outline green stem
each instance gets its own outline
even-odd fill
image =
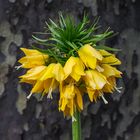
[[[76,112],[74,114],[74,120],[72,122],[72,136],[73,140],[81,140],[81,124],[80,113],[77,109]]]

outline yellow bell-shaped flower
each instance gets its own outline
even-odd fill
[[[46,54],[44,54],[36,50],[30,49],[21,48],[21,49],[25,54],[25,56],[21,58],[18,62],[22,64],[21,67],[26,68],[32,68],[38,66],[45,65],[46,61],[47,63],[48,55]]]
[[[101,67],[105,70],[101,73],[104,75],[108,78],[108,77],[112,76],[116,77],[121,78],[121,76],[122,72],[121,72],[114,67],[111,66],[107,64],[102,64]]]
[[[48,98],[52,98],[52,94],[51,94],[53,90],[55,90],[58,86],[58,82],[62,82],[64,78],[64,72],[63,68],[60,63],[54,64],[56,63],[52,63],[48,66],[38,66],[27,71],[28,72],[24,75],[20,76],[21,80],[21,82],[27,82],[31,84],[33,84],[33,89],[32,87],[31,93],[28,97],[30,97],[31,94],[35,93],[43,93],[43,95],[47,94],[48,92]]]
[[[56,63],[58,64],[52,63],[44,70],[44,73],[40,77],[38,81],[38,85],[39,83],[43,83],[44,85],[44,92],[42,93],[47,94],[48,92],[48,98],[52,98],[52,94],[51,96],[52,91],[56,89],[58,85],[58,81],[59,82],[61,83],[64,79],[64,75],[65,77],[63,69],[61,65],[62,64]]]
[[[113,76],[107,78],[108,82],[109,83],[105,83],[107,84],[103,87],[102,91],[106,93],[113,93],[113,92],[116,88],[116,78]]]
[[[49,78],[53,78],[57,80],[58,82],[62,82],[64,80],[65,76],[65,74],[63,68],[60,63],[54,64],[56,63],[52,63],[49,65],[48,66],[42,75],[39,80],[42,81],[44,81]]]
[[[87,67],[92,68],[90,69],[95,69],[96,67],[97,60],[100,60],[101,61],[103,57],[102,56],[99,51],[98,51],[92,47],[88,44],[85,45],[78,50],[78,54],[80,58],[86,66]]]
[[[46,66],[39,66],[32,68],[28,70],[25,74],[19,77],[20,78],[20,82],[24,82],[28,83],[33,84],[39,79],[43,72],[46,68]]]
[[[52,91],[53,91],[58,87],[58,83],[55,79],[51,78],[50,78],[48,79],[47,79],[44,81],[37,80],[36,84],[34,85],[31,91],[31,93],[28,97],[30,97],[31,94],[35,93],[42,93],[42,98],[45,94],[49,94],[48,95],[47,97],[52,99]]]
[[[93,99],[96,103],[98,97],[99,99],[101,97],[106,105],[107,103],[108,105],[108,102],[105,98],[103,94],[104,90],[103,92],[103,89],[99,90],[95,90],[89,87],[87,87],[87,91],[90,101],[93,102]],[[103,86],[103,88],[104,88],[104,87]]]
[[[60,91],[60,95],[59,106],[59,110],[62,111],[63,111],[64,115],[67,116],[73,116],[74,113],[76,108],[80,111],[83,109],[83,103],[82,96],[79,89],[75,86],[74,87],[74,83],[69,83],[68,85],[62,86],[62,89]]]
[[[103,64],[116,65],[120,65],[121,63],[121,61],[115,57],[115,55],[108,52],[104,50],[99,50],[99,51],[103,57],[102,61],[100,62]]]
[[[65,109],[68,111],[69,108],[69,112],[66,113],[68,114],[73,114],[74,111],[73,106],[73,99],[75,95],[74,94],[74,85],[72,84],[68,84],[70,85],[63,86],[61,91],[60,94],[59,106],[59,110],[65,112]]]
[[[98,97],[100,96],[99,91],[100,90],[94,90],[93,88],[87,87],[87,91],[90,101],[93,102],[93,99],[96,103]]]
[[[106,77],[102,74],[99,72],[95,70],[87,70],[85,73],[87,74],[84,76],[84,80],[86,84],[87,87],[90,87],[94,90],[99,90],[103,88],[103,87],[107,82]]]
[[[64,69],[65,74],[65,78],[66,78],[70,75],[75,81],[80,81],[78,80],[82,77],[81,76],[85,75],[84,70],[85,67],[81,60],[77,57],[75,57],[71,56],[67,61],[65,64]]]

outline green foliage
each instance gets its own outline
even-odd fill
[[[98,20],[97,18],[91,26],[87,16],[85,14],[82,21],[78,24],[69,16],[68,15],[65,19],[61,13],[59,15],[59,19],[58,23],[56,23],[50,19],[50,21],[48,24],[46,21],[46,25],[48,29],[50,36],[48,39],[41,39],[35,36],[33,36],[33,40],[34,38],[38,44],[43,45],[48,47],[50,48],[45,49],[41,49],[35,48],[44,53],[50,54],[49,55],[62,64],[64,64],[67,59],[71,56],[77,56],[77,52],[79,48],[86,44],[89,44],[97,49],[102,49],[112,51],[117,51],[119,50],[115,49],[102,45],[96,45],[101,41],[106,39],[112,36],[113,35],[113,31],[109,31],[109,27],[104,33],[100,34],[96,34],[97,30],[99,27],[98,25],[97,27]]]

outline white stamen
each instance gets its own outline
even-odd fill
[[[99,72],[103,72],[105,70],[103,68],[98,65],[97,64],[96,68]]]
[[[75,117],[73,115],[72,117],[72,122],[73,122],[77,121]]]
[[[23,66],[21,65],[19,66],[15,66],[15,69],[18,70]]]
[[[123,87],[118,87],[118,89],[123,89]]]
[[[121,93],[121,89],[124,87],[114,87],[118,93]]]
[[[27,97],[27,99],[31,99],[29,98],[31,97],[33,93],[31,92]]]
[[[106,105],[107,103],[108,105],[108,102],[102,94],[101,97]]]
[[[52,99],[53,98],[52,95],[52,88],[50,88],[49,91],[47,98]]]

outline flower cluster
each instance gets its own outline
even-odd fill
[[[44,50],[36,48],[30,49],[21,48],[25,55],[25,56],[18,61],[22,64],[20,67],[28,69],[26,73],[20,77],[20,81],[31,84],[32,88],[31,92],[28,97],[35,93],[41,93],[42,97],[45,95],[49,98],[53,99],[53,91],[59,88],[59,110],[63,112],[65,116],[73,116],[77,108],[79,111],[83,110],[83,97],[86,93],[89,97],[90,101],[97,101],[97,98],[102,98],[105,103],[107,103],[104,97],[104,93],[111,93],[115,90],[120,91],[116,86],[116,78],[121,77],[121,72],[115,68],[116,65],[120,65],[121,63],[119,59],[117,59],[115,55],[106,50],[112,50],[108,47],[97,46],[95,43],[109,36],[112,32],[106,32],[103,34],[95,36],[91,36],[91,31],[95,30],[95,27],[89,30],[85,30],[84,25],[86,24],[85,19],[77,26],[72,26],[71,20],[64,20],[61,14],[60,19],[60,27],[51,20],[51,25],[47,24],[51,32],[52,38],[51,36],[50,40],[55,42],[52,43],[53,48]],[[40,44],[47,45],[46,40],[42,40],[34,37],[38,42]],[[76,28],[78,31],[75,33]],[[88,35],[86,39],[87,33]]]

